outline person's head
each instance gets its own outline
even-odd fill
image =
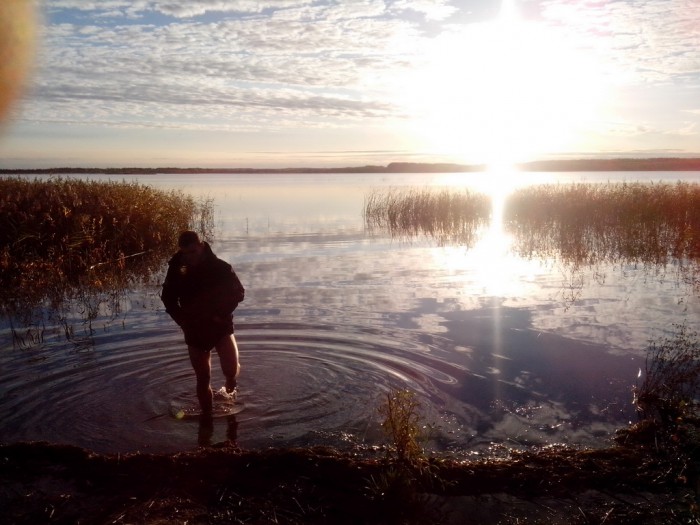
[[[199,263],[202,257],[204,249],[204,244],[200,239],[197,233],[193,231],[183,231],[180,235],[178,241],[179,251],[182,256],[184,263],[188,265],[195,265]]]

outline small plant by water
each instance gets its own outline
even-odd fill
[[[417,463],[424,458],[423,449],[421,445],[423,438],[421,426],[420,405],[412,391],[408,390],[395,390],[386,394],[385,400],[379,408],[379,413],[383,418],[381,426],[390,443],[389,453],[391,458],[403,464],[412,465]]]
[[[642,383],[636,388],[635,399],[641,418],[655,420],[667,427],[672,427],[685,418],[699,416],[700,400],[700,341],[697,333],[689,330],[685,324],[674,325],[675,334],[650,343],[647,353]]]
[[[370,498],[377,504],[376,510],[386,523],[433,523],[443,510],[426,496],[426,492],[438,486],[444,490],[446,482],[438,475],[438,462],[426,456],[422,443],[426,440],[421,407],[414,392],[406,389],[388,391],[378,410],[382,420],[381,427],[389,442],[386,461],[383,471],[375,477],[370,478],[367,487]]]
[[[47,180],[0,177],[0,315],[10,320],[15,343],[26,344],[41,342],[45,325],[57,321],[62,325],[68,338],[73,336],[73,326],[66,320],[76,312],[88,326],[102,312],[118,313],[122,293],[130,286],[147,281],[162,271],[164,259],[176,244],[179,232],[185,229],[198,229],[206,238],[212,233],[213,217],[211,201],[195,199],[180,192],[159,190],[137,183],[52,178]]]

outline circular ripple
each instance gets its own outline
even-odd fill
[[[173,418],[173,402],[196,407],[194,377],[180,332],[164,324],[138,325],[138,333],[107,333],[96,336],[92,350],[80,352],[68,345],[26,351],[9,349],[3,357],[2,400],[0,411],[4,423],[0,435],[2,441],[41,440],[74,444],[105,452],[139,450],[174,451],[202,444],[197,420]],[[435,385],[454,385],[461,370],[425,352],[409,335],[404,337],[356,327],[269,323],[238,326],[237,334],[243,370],[239,379],[239,399],[246,409],[235,416],[235,436],[230,421],[226,433],[211,439],[236,439],[242,446],[251,447],[292,443],[320,433],[352,433],[364,435],[376,425],[376,410],[381,394],[395,388],[409,388],[428,400],[439,392]],[[217,390],[224,382],[215,351],[212,356],[212,386]]]
[[[320,432],[365,434],[369,426],[376,425],[376,410],[382,393],[395,388],[410,388],[421,396],[430,397],[434,382],[452,384],[456,383],[455,377],[445,372],[446,365],[433,358],[405,350],[408,342],[384,337],[380,334],[356,329],[348,332],[321,326],[264,324],[259,326],[247,325],[238,332],[238,339],[241,350],[242,373],[239,385],[247,408],[240,421],[240,439],[256,446],[269,443],[296,441]]]

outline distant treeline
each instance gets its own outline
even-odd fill
[[[481,164],[469,165],[449,163],[427,163],[393,162],[385,166],[371,165],[354,167],[322,168],[299,167],[295,168],[183,168],[169,167],[147,168],[135,167],[113,168],[87,168],[65,167],[30,169],[0,169],[0,174],[13,175],[66,174],[146,175],[167,174],[202,174],[213,173],[236,174],[264,174],[353,173],[452,173],[484,171],[488,166]],[[518,164],[519,169],[523,171],[541,171],[546,172],[569,171],[700,171],[700,158],[662,158],[630,159],[609,159],[543,160]]]
[[[648,158],[646,159],[589,159],[567,160],[549,160],[537,161],[521,164],[520,169],[524,171],[543,171],[547,172],[558,171],[700,171],[700,158]]]

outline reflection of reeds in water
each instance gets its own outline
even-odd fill
[[[445,189],[440,190],[422,189],[409,189],[403,190],[393,189],[388,191],[375,190],[366,197],[364,209],[365,223],[369,229],[379,229],[387,231],[394,237],[410,237],[418,235],[427,235],[441,243],[456,243],[471,246],[475,239],[475,233],[479,226],[488,221],[490,210],[490,203],[487,196],[466,190],[455,192]]]
[[[211,232],[212,212],[210,201],[200,202],[179,192],[164,192],[136,183],[123,183],[54,179],[46,181],[7,178],[0,181],[0,314],[23,326],[55,320],[63,321],[75,311],[88,323],[101,312],[117,313],[124,290],[137,282],[145,282],[162,270],[164,258],[176,245],[179,231],[193,227],[206,235]],[[67,335],[71,335],[72,327],[63,322]],[[28,335],[30,339],[38,338],[35,332]]]
[[[531,258],[555,258],[573,269],[607,263],[641,265],[658,272],[670,264],[677,266],[684,280],[696,288],[700,288],[700,184],[680,183],[630,183],[543,185],[523,188],[513,192],[505,202],[503,221],[504,230],[513,236],[512,248],[521,256]],[[368,227],[385,229],[393,236],[429,235],[442,243],[456,243],[470,247],[474,244],[477,227],[488,219],[490,211],[489,198],[484,195],[445,189],[438,191],[434,190],[376,191],[367,198],[365,204],[365,220]]]
[[[580,264],[600,262],[630,262],[664,266],[672,260],[697,260],[700,256],[700,185],[684,183],[671,184],[609,183],[599,184],[544,185],[521,189],[510,196],[506,203],[504,221],[507,229],[515,235],[517,246],[523,256],[549,256],[557,253],[564,261]]]
[[[663,272],[669,264],[674,266],[683,282],[697,290],[700,286],[700,184],[680,183],[641,183],[545,185],[521,189],[510,196],[505,207],[505,228],[514,235],[514,247],[520,255],[530,257],[556,257],[574,268],[604,263],[641,265],[649,271]]]

